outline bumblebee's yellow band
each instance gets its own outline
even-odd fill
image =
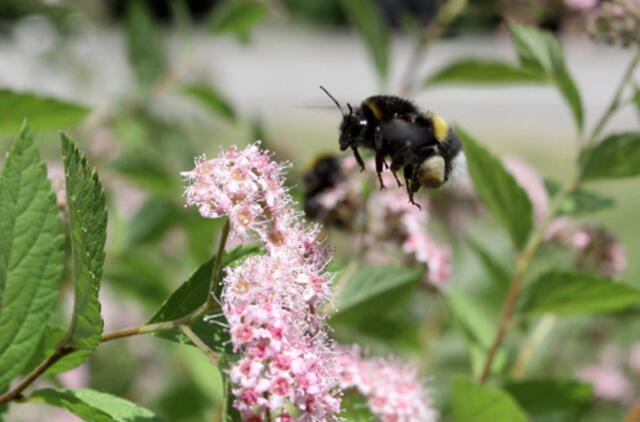
[[[375,102],[368,99],[362,102],[373,112],[374,116],[377,120],[382,120],[384,116],[382,111]]]
[[[434,134],[437,140],[441,143],[445,142],[449,130],[449,126],[444,119],[436,115],[432,115],[433,124],[434,128]]]

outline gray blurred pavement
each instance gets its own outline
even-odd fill
[[[196,37],[196,49],[186,77],[212,80],[244,112],[263,115],[264,119],[331,122],[336,121],[336,115],[302,107],[331,104],[317,87],[323,84],[340,99],[356,102],[376,91],[377,80],[362,43],[352,32],[318,32],[307,28],[289,27],[285,28],[265,28],[256,33],[252,44],[242,45],[229,38],[214,39],[202,34]],[[132,77],[127,65],[124,41],[116,31],[80,23],[81,33],[69,46],[59,47],[46,23],[31,19],[18,26],[9,40],[0,41],[0,86],[45,93],[103,107],[131,89]],[[570,113],[557,93],[551,88],[526,87],[442,87],[420,92],[416,99],[423,108],[436,111],[450,120],[462,124],[480,136],[488,136],[530,133],[536,138],[574,138],[574,131]],[[588,124],[606,107],[616,83],[630,57],[630,50],[592,45],[587,39],[574,38],[563,40],[569,66],[582,90]],[[418,75],[425,75],[455,58],[472,57],[515,60],[508,37],[503,34],[494,36],[471,36],[442,41],[432,47]],[[413,45],[410,39],[394,38],[393,45],[391,88],[403,72]],[[620,129],[637,128],[636,112],[629,107],[612,122],[612,128]],[[174,39],[169,42],[174,55],[180,55],[179,41]]]

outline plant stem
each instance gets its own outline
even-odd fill
[[[624,419],[623,422],[635,422],[639,420],[640,418],[640,396],[639,396],[627,415]]]
[[[179,327],[188,338],[199,348],[207,354],[212,364],[216,366],[219,364],[220,356],[216,353],[201,340],[193,331],[188,325],[181,325]]]
[[[44,361],[30,373],[15,387],[11,390],[0,396],[0,405],[12,400],[20,398],[23,391],[50,367],[61,358],[70,353],[69,348],[64,347],[55,351],[48,359]]]
[[[536,350],[555,325],[557,318],[552,315],[545,315],[537,325],[534,330],[533,333],[526,343],[521,346],[516,362],[513,367],[511,374],[512,378],[516,380],[523,378],[526,373],[530,362]]]
[[[624,102],[621,101],[624,90],[633,77],[633,73],[640,62],[640,47],[638,47],[621,80],[620,81],[609,106],[596,125],[587,143],[587,146],[592,146],[596,141],[599,136],[612,116]]]
[[[439,38],[445,29],[466,6],[467,0],[447,0],[440,10],[434,21],[424,29],[416,45],[401,79],[400,86],[398,93],[402,96],[408,96],[412,94],[415,82],[415,74],[426,53],[428,47],[434,39]]]
[[[543,239],[549,225],[557,213],[566,197],[577,188],[580,181],[576,178],[569,181],[560,192],[556,195],[545,219],[530,236],[523,252],[516,258],[515,269],[501,316],[495,338],[487,356],[482,372],[478,379],[479,383],[484,383],[489,376],[493,361],[497,352],[503,341],[505,334],[511,323],[511,318],[524,277],[537,250]]]

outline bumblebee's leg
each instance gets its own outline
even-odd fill
[[[404,173],[405,185],[407,193],[410,199],[411,200],[413,193],[411,186],[412,174],[412,167],[410,166],[405,166],[403,170]]]
[[[383,145],[383,140],[381,130],[379,126],[376,126],[374,133],[374,142],[375,148],[378,152],[382,149]]]
[[[414,165],[408,165],[404,167],[404,172],[406,187],[409,198],[409,202],[417,207],[421,210],[421,206],[414,201],[414,193],[417,192],[420,186],[417,181],[416,177],[417,171],[417,167],[414,163]]]
[[[396,152],[391,158],[391,163],[389,167],[388,167],[392,173],[397,183],[398,187],[402,187],[403,186],[398,177],[397,172],[405,165],[405,161],[404,154]]]
[[[397,183],[398,188],[403,186],[399,179],[395,170],[391,169],[391,171]]]
[[[385,188],[382,178],[381,173],[382,175],[383,168],[384,162],[385,164],[384,156],[378,152],[377,152],[375,156],[376,171],[378,179],[380,184],[380,188],[381,190]]]
[[[359,153],[357,148],[355,145],[351,145],[351,148],[353,152],[355,158],[361,169],[361,171],[364,171],[365,169],[365,165],[363,160]]]

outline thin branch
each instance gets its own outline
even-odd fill
[[[180,328],[187,337],[199,348],[207,354],[212,364],[216,366],[218,365],[221,356],[216,353],[201,340],[193,331],[188,325],[182,325],[178,328]]]
[[[412,94],[415,83],[415,75],[418,68],[425,56],[428,48],[432,41],[440,37],[446,28],[466,6],[467,0],[448,0],[441,8],[433,22],[424,29],[419,38],[410,57],[400,82],[400,86],[398,94],[402,96],[408,96]]]
[[[640,420],[640,396],[639,396],[627,415],[624,419],[623,422],[635,422],[639,420]]]
[[[512,378],[516,380],[523,378],[526,372],[535,352],[546,337],[553,328],[557,320],[555,316],[546,314],[536,326],[530,338],[520,348],[516,362],[513,367],[511,374]]]
[[[574,179],[565,185],[563,189],[555,198],[545,219],[537,228],[530,237],[525,248],[521,254],[517,257],[515,269],[501,316],[495,338],[487,356],[483,369],[478,379],[479,383],[484,383],[487,379],[490,373],[494,358],[504,339],[505,334],[511,323],[511,317],[513,313],[523,280],[534,256],[543,239],[548,226],[555,217],[566,197],[578,187],[579,183],[579,179]]]
[[[588,141],[587,146],[592,146],[599,136],[612,116],[624,103],[621,101],[624,90],[628,84],[632,79],[634,72],[640,61],[640,47],[638,47],[621,80],[620,81],[610,104],[596,125]]]
[[[29,374],[25,378],[21,383],[11,390],[0,396],[0,405],[15,399],[19,399],[22,392],[51,366],[60,359],[73,351],[73,348],[63,347],[55,351],[48,359],[44,361]]]

